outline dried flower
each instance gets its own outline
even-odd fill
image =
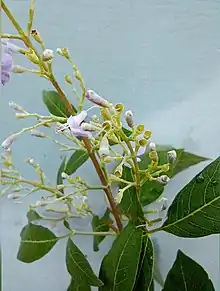
[[[43,62],[44,61],[50,61],[52,58],[53,60],[54,54],[53,50],[49,49],[47,49],[45,50],[44,51],[42,55]]]
[[[157,178],[156,177],[156,181],[163,185],[166,185],[170,180],[170,179],[167,175],[163,175],[161,176]]]
[[[86,93],[85,97],[90,101],[93,103],[98,105],[102,107],[107,107],[107,108],[111,106],[111,103],[110,103],[102,97],[92,90],[88,90]]]
[[[31,35],[38,43],[42,43],[42,41],[41,37],[39,33],[36,29],[32,29],[31,31]]]
[[[17,136],[15,134],[13,135],[12,135],[5,139],[2,144],[2,147],[7,150],[8,149],[9,149],[12,144],[16,139]]]
[[[125,119],[127,123],[127,125],[131,128],[135,127],[134,126],[133,114],[131,110],[129,110],[125,112]]]
[[[176,151],[174,150],[170,150],[172,151],[168,151],[167,154],[167,159],[170,164],[172,164],[176,161],[177,155]]]

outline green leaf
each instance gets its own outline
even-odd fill
[[[43,100],[46,106],[50,113],[56,116],[61,117],[68,117],[71,115],[64,101],[60,98],[59,94],[55,91],[47,91],[43,90]],[[74,107],[72,106],[75,112],[76,112]]]
[[[82,284],[83,281],[88,283],[88,285],[97,286],[101,286],[103,285],[102,281],[101,281],[97,278],[90,265],[86,258],[79,248],[73,243],[71,239],[69,239],[67,244],[66,253],[66,261],[67,269],[70,274],[72,278],[76,283],[74,284]]]
[[[77,278],[80,280],[77,280],[71,279],[71,282],[67,290],[68,291],[91,291],[91,288],[89,284],[88,286],[88,283],[82,280],[84,279],[81,278]]]
[[[65,156],[58,170],[57,177],[57,185],[59,185],[63,184],[63,182],[62,173],[63,173],[65,169],[66,158]],[[61,189],[60,192],[64,193],[63,189],[62,191]]]
[[[67,162],[64,172],[69,175],[73,174],[74,172],[88,160],[89,156],[87,152],[83,150],[76,150],[71,156]]]
[[[209,160],[207,158],[198,156],[184,151],[184,149],[175,149],[177,153],[177,159],[176,161],[170,170],[166,173],[170,178],[174,176],[180,172],[188,168],[193,165],[195,165],[203,161]],[[151,182],[147,182],[141,187],[141,191],[140,200],[142,205],[145,206],[153,202],[160,197],[164,190],[164,186],[161,185],[154,181],[149,181]],[[170,150],[174,149],[173,147],[169,146],[157,146],[157,151],[160,165],[168,163],[167,162],[167,152]],[[146,153],[142,156],[140,164],[139,165],[140,169],[142,170],[146,169],[151,162],[149,158],[148,153]]]
[[[212,283],[208,276],[207,272],[197,263],[189,257],[179,250],[175,261],[167,276],[164,287],[161,291],[193,291],[191,290],[200,291],[215,291]]]
[[[131,187],[124,191],[123,197],[121,203],[120,202],[119,207],[122,213],[127,216],[130,220],[142,222],[145,221],[144,214],[139,200],[136,193],[136,189],[135,187]],[[122,178],[128,181],[133,181],[131,170],[130,168],[126,167],[125,166],[123,170],[123,174]],[[125,184],[121,183],[120,188],[122,188],[126,186]]]
[[[148,290],[149,291],[154,291],[154,281],[152,280],[151,284]]]
[[[26,214],[28,221],[29,222],[35,221],[41,219],[41,217],[35,210],[31,209],[27,212],[27,216]]]
[[[122,129],[126,136],[129,137],[132,133],[132,131],[124,127],[122,127]]]
[[[181,237],[201,237],[213,234],[220,233],[220,157],[210,164],[187,184],[177,195],[168,210],[167,218],[161,229],[165,231]]]
[[[49,229],[42,226],[36,225],[29,223],[29,224],[25,226],[22,230],[20,235],[21,237],[21,241],[19,249],[17,256],[17,259],[21,261],[26,263],[30,263],[35,261],[38,260],[44,256],[51,250],[58,240],[58,239]]]
[[[135,287],[132,291],[148,291],[152,283],[153,275],[153,265],[154,261],[153,246],[151,241],[149,237],[144,235],[142,245],[141,259],[140,259],[138,275],[137,275]]]
[[[107,209],[104,215],[100,218],[96,215],[93,216],[92,223],[92,227],[94,232],[105,232],[109,231],[109,221],[111,224],[112,220],[110,218],[109,214],[110,214],[109,210]],[[105,236],[100,236],[94,235],[93,240],[93,250],[95,251],[99,251],[99,244],[104,240]]]
[[[112,247],[108,253],[104,258],[101,265],[100,272],[100,279],[104,282],[104,286],[99,288],[100,291],[122,291],[120,290],[132,291],[134,286],[138,270],[139,263],[142,246],[142,231],[130,222],[123,230],[113,243]]]

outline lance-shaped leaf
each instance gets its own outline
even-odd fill
[[[151,241],[149,237],[147,236],[143,236],[142,249],[139,266],[138,274],[136,279],[136,283],[134,288],[133,291],[149,291],[149,289],[152,284],[153,277],[154,259],[153,246]]]
[[[170,177],[170,178],[182,171],[186,169],[203,161],[209,160],[207,158],[198,156],[184,151],[184,149],[175,149],[177,153],[177,159],[168,172],[165,173]],[[161,185],[154,181],[149,181],[151,182],[146,182],[141,188],[140,202],[145,206],[153,202],[158,198],[159,198],[164,190],[164,186]],[[167,152],[174,149],[173,147],[169,146],[158,146],[157,149],[159,160],[160,165],[168,163],[167,162]],[[149,158],[148,153],[146,153],[142,156],[140,164],[139,165],[140,169],[142,170],[146,169],[151,162]]]
[[[73,174],[74,172],[88,160],[89,156],[87,152],[83,150],[76,150],[71,156],[67,162],[64,172],[69,175]]]
[[[199,291],[213,291],[215,290],[211,281],[208,276],[207,272],[196,262],[179,250],[175,261],[167,276],[164,287],[161,291],[190,291],[194,290]]]
[[[58,240],[59,238],[54,235],[49,229],[42,226],[36,225],[29,223],[29,224],[25,226],[22,230],[20,235],[21,237],[21,241],[19,249],[17,256],[17,259],[21,261],[26,263],[30,263],[35,261],[38,260],[44,256],[51,250]]]
[[[49,91],[43,90],[43,100],[46,106],[50,113],[56,116],[61,117],[69,117],[71,114],[68,109],[66,105],[66,103],[59,95],[56,91]],[[75,107],[72,105],[71,105],[74,112],[75,113],[77,112]]]
[[[113,223],[112,222],[109,215],[110,213],[108,209],[107,209],[103,216],[100,218],[96,215],[93,216],[92,223],[92,227],[94,232],[108,232],[109,230],[109,224]],[[99,249],[99,245],[105,237],[106,236],[94,235],[93,242],[93,249],[94,251],[98,251]]]
[[[220,233],[220,157],[210,164],[187,184],[177,195],[168,210],[168,215],[166,220],[161,229],[180,237],[201,237],[213,234]]]
[[[130,222],[123,230],[113,243],[112,247],[108,253],[104,258],[101,265],[99,278],[103,281],[104,285],[98,289],[101,291],[122,291],[120,290],[132,291],[134,286],[138,270],[139,263],[142,246],[142,231]]]
[[[66,263],[67,269],[75,283],[81,285],[83,281],[92,286],[101,286],[103,285],[102,281],[99,280],[93,271],[89,263],[84,255],[79,248],[75,245],[71,239],[69,239],[67,244],[66,253]]]
[[[120,204],[119,205],[120,209],[124,215],[125,215],[129,218],[134,221],[138,221],[141,223],[145,220],[141,205],[138,196],[137,198],[136,188],[133,186],[124,191],[122,200]],[[125,167],[123,169],[123,174],[122,178],[125,180],[130,181],[132,182],[133,180],[131,172],[131,168]],[[127,186],[126,184],[120,183],[120,188]]]

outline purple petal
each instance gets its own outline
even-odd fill
[[[8,39],[2,39],[1,42],[2,40],[2,45],[4,52],[10,54],[19,52],[19,51],[21,48],[13,43]]]
[[[10,76],[8,72],[3,72],[5,71],[1,72],[1,84],[4,85],[5,85],[5,83],[9,82],[10,78]]]
[[[75,116],[71,116],[67,119],[67,123],[69,126],[72,131],[75,127],[79,127],[82,122],[83,122],[87,115],[87,111],[82,111],[82,112]]]
[[[83,130],[79,127],[76,127],[71,129],[72,134],[74,134],[76,136],[86,137],[88,138],[92,136],[91,133]]]
[[[146,145],[145,147],[140,147],[137,153],[137,156],[141,156],[145,153],[146,149]]]
[[[12,68],[13,62],[12,57],[11,55],[7,53],[3,53],[2,55],[1,64],[1,70],[4,71],[10,71]]]

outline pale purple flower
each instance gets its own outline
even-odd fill
[[[11,42],[10,40],[6,39],[2,39],[1,42],[1,84],[4,85],[10,80],[10,74],[13,69],[13,63],[12,54],[20,51],[21,48]]]
[[[70,129],[73,135],[78,136],[87,137],[91,137],[91,133],[82,129],[81,126],[82,122],[84,121],[87,116],[87,111],[82,110],[79,114],[74,116],[70,116],[67,120],[67,122],[63,127],[61,130],[65,129],[66,128]]]

